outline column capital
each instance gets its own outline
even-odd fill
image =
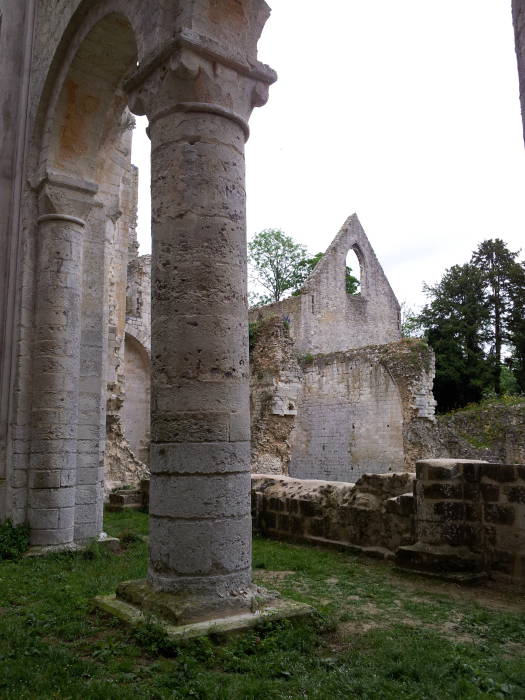
[[[249,135],[248,121],[254,107],[265,105],[268,98],[268,88],[277,78],[276,72],[264,64],[241,59],[238,55],[228,54],[220,44],[189,30],[183,30],[177,34],[174,40],[165,45],[153,56],[147,57],[125,84],[131,110],[136,114],[147,115],[151,125],[159,119],[176,112],[208,113],[217,115],[235,122],[243,130],[246,140]]]
[[[39,214],[38,223],[55,220],[61,220],[84,225],[93,206],[101,206],[94,198],[98,190],[98,185],[89,181],[72,177],[64,173],[48,171],[36,186],[39,197]]]

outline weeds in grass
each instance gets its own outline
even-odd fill
[[[496,698],[520,700],[525,696],[525,662],[519,646],[525,637],[525,614],[517,608],[503,611],[447,595],[418,578],[397,577],[387,565],[342,553],[256,539],[254,543],[255,581],[265,586],[265,578],[285,596],[314,604],[319,614],[304,620],[265,623],[238,636],[215,635],[197,641],[173,642],[152,618],[133,630],[91,608],[93,595],[113,592],[120,581],[146,576],[148,548],[139,536],[147,533],[147,516],[130,512],[109,514],[104,525],[109,534],[131,533],[126,552],[116,555],[95,544],[84,553],[67,553],[0,563],[0,698],[8,700],[43,698],[124,699],[200,698],[204,700],[305,699],[309,700],[368,699],[486,700]],[[508,654],[511,643],[519,651]],[[283,572],[287,575],[271,577],[272,572]],[[467,633],[473,642],[461,641]]]

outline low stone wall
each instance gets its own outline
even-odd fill
[[[252,474],[252,512],[254,529],[266,536],[282,539],[289,539],[364,551],[381,557],[392,558],[398,546],[414,542],[413,521],[413,502],[412,487],[414,474],[403,473],[371,474],[362,476],[356,484],[315,480],[301,480],[283,476]]]
[[[493,579],[514,584],[525,585],[525,466],[500,464],[471,460],[434,459],[417,462],[415,494],[416,498],[415,544],[401,547],[396,557],[400,564],[415,569],[446,573],[484,574]]]

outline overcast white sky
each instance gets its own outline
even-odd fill
[[[259,59],[276,69],[280,80],[271,88],[269,104],[253,112],[247,150],[248,236],[264,228],[281,228],[315,253],[327,247],[349,214],[358,215],[399,300],[413,306],[423,302],[422,283],[438,281],[447,266],[468,261],[472,251],[484,238],[501,237],[514,249],[525,248],[525,155],[520,114],[518,83],[509,0],[316,0],[269,0],[273,11],[259,43]],[[139,240],[142,254],[150,251],[148,145],[140,119],[132,159],[140,168]]]

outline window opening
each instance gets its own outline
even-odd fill
[[[361,293],[361,265],[358,257],[354,249],[350,249],[347,254],[346,259],[345,282],[345,289],[348,294],[357,295]]]

